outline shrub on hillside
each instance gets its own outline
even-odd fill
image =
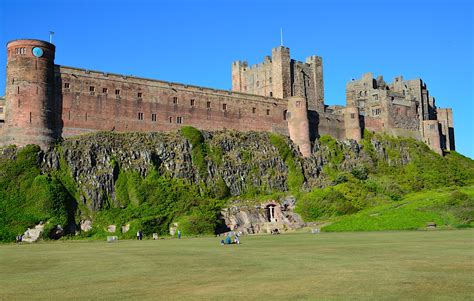
[[[344,194],[333,188],[328,188],[324,189],[317,189],[303,196],[297,203],[296,211],[301,214],[305,221],[312,221],[322,217],[329,217],[353,213],[359,210],[355,207],[354,207],[350,200],[345,197]]]
[[[367,167],[360,165],[358,165],[354,167],[351,172],[354,177],[360,180],[366,180],[368,177],[368,171]]]

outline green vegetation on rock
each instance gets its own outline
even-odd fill
[[[199,130],[193,127],[189,126],[185,126],[180,129],[182,135],[188,140],[192,147],[192,159],[198,170],[200,175],[204,178],[207,173],[207,168],[205,160],[206,156],[206,150],[207,148],[204,142],[204,138]]]
[[[33,145],[29,145],[19,150],[15,159],[5,158],[0,161],[0,241],[10,241],[14,240],[15,236],[22,234],[28,227],[33,227],[40,222],[46,223],[45,235],[49,234],[48,230],[57,225],[66,226],[68,222],[74,219],[75,201],[68,191],[57,177],[48,175],[42,175],[37,163],[39,159],[40,150],[38,146]]]
[[[291,150],[289,146],[289,139],[277,134],[272,133],[268,135],[270,136],[270,141],[274,147],[279,151],[280,156],[287,166],[288,170],[288,187],[290,192],[297,195],[300,191],[304,182],[304,177],[301,166],[298,161],[298,159],[295,155]]]

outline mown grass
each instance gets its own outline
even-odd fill
[[[472,300],[474,292],[473,229],[453,231],[374,232],[306,234],[285,234],[277,236],[246,236],[241,239],[242,245],[220,246],[219,239],[214,237],[138,241],[120,241],[116,243],[76,241],[63,241],[21,245],[0,245],[0,265],[2,272],[0,279],[0,299],[5,300],[185,300],[435,300]]]
[[[413,193],[408,195],[400,201],[390,203],[369,208],[352,215],[342,216],[333,223],[323,228],[324,231],[369,231],[392,230],[410,230],[426,228],[428,223],[436,223],[438,227],[445,228],[468,227],[474,226],[474,186],[460,188],[449,188]]]

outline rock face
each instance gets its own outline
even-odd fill
[[[303,227],[305,224],[300,216],[293,212],[294,206],[294,198],[293,202],[286,200],[281,204],[275,201],[269,201],[262,204],[241,206],[232,206],[223,210],[222,215],[228,228],[233,231],[240,231],[245,234],[266,233],[270,233],[276,229],[280,232],[285,232],[289,230],[294,230]]]
[[[203,132],[206,153],[202,167],[192,160],[194,146],[178,132],[166,133],[122,133],[102,132],[66,139],[57,146],[41,156],[41,164],[43,172],[48,173],[62,170],[70,174],[77,187],[79,201],[92,212],[108,207],[120,207],[115,195],[115,183],[120,171],[133,171],[144,177],[153,169],[161,174],[184,179],[212,190],[218,186],[219,181],[224,182],[232,196],[238,196],[251,190],[256,190],[261,194],[268,194],[277,191],[288,191],[289,169],[276,147],[272,144],[268,133],[224,131]],[[304,177],[303,189],[309,190],[318,187],[333,185],[330,176],[324,171],[325,167],[335,166],[342,171],[350,171],[355,167],[361,165],[369,167],[374,166],[377,160],[382,160],[391,165],[406,165],[410,160],[408,148],[403,145],[403,141],[395,145],[374,139],[368,142],[371,150],[370,154],[354,141],[318,140],[314,142],[311,155],[304,159],[288,138],[291,155],[295,158],[296,169],[300,169]],[[233,221],[229,216],[229,225],[263,225],[265,217],[261,208],[240,207]],[[292,221],[298,219],[289,212],[282,210],[288,214],[286,225],[291,228]],[[396,157],[388,155],[394,150],[398,153]],[[7,152],[4,156],[15,156],[15,154]],[[229,208],[229,213],[237,210]],[[249,228],[248,232],[257,231]]]
[[[24,242],[35,242],[40,238],[45,226],[44,224],[39,224],[32,228],[33,229],[28,228],[23,235],[22,240]]]
[[[45,153],[42,159],[42,168],[46,173],[66,167],[79,187],[81,201],[93,211],[100,210],[110,201],[116,202],[114,185],[118,175],[118,169],[137,172],[142,176],[146,176],[153,168],[161,174],[166,174],[173,177],[186,179],[197,184],[202,181],[208,187],[215,187],[217,182],[222,179],[230,190],[231,195],[237,196],[241,194],[251,186],[266,190],[266,192],[288,190],[286,182],[288,171],[284,161],[280,157],[277,149],[270,142],[267,133],[242,133],[230,131],[223,132],[203,133],[210,152],[205,163],[206,174],[200,173],[199,167],[193,164],[192,157],[192,145],[183,137],[177,133],[135,133],[117,134],[104,132],[68,139],[62,142],[61,146]],[[118,203],[113,203],[112,206],[118,206]]]
[[[90,220],[81,220],[80,223],[80,227],[82,231],[87,232],[91,230],[92,228],[92,221]]]

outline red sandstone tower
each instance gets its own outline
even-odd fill
[[[28,39],[10,41],[7,45],[8,54],[6,83],[5,122],[4,133],[0,141],[2,145],[15,144],[20,147],[29,144],[37,144],[44,148],[48,147],[58,136],[57,129],[58,114],[54,91],[54,66],[55,46],[49,42]]]

